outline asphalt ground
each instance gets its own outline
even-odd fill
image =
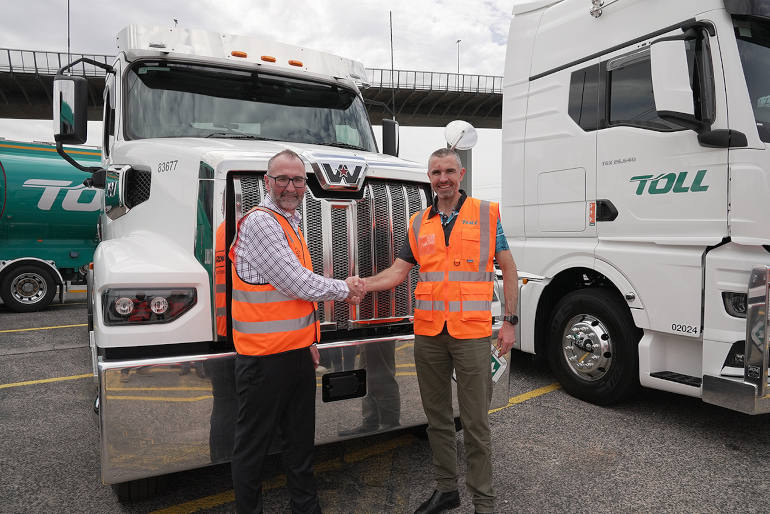
[[[767,416],[752,417],[705,404],[698,399],[645,390],[630,402],[605,409],[576,400],[559,389],[547,368],[520,354],[511,361],[510,406],[489,415],[493,432],[494,476],[499,512],[561,513],[566,512],[770,512],[770,433]],[[75,293],[62,305],[55,304],[42,313],[15,314],[0,306],[0,512],[233,512],[234,507],[229,465],[223,465],[168,475],[164,490],[150,500],[121,505],[110,487],[100,484],[97,416],[91,411],[96,388],[91,376],[84,297]],[[420,430],[405,430],[318,447],[315,466],[322,506],[325,513],[412,512],[432,490],[430,449]],[[278,455],[267,460],[265,491],[265,512],[289,512],[285,480]],[[454,512],[473,512],[472,504],[461,481],[462,507]]]

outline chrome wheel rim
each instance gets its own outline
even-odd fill
[[[606,326],[596,317],[586,314],[580,314],[571,318],[566,325],[562,337],[562,348],[565,361],[570,371],[582,380],[591,382],[599,380],[605,376],[612,365],[613,353],[612,341]]]
[[[17,302],[24,304],[34,304],[40,302],[46,296],[47,290],[47,284],[45,278],[40,274],[32,272],[28,272],[15,276],[10,285],[11,295]]]

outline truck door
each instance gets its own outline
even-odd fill
[[[601,63],[600,98],[600,128],[597,139],[597,222],[599,243],[596,256],[622,271],[630,280],[647,312],[652,329],[699,337],[701,324],[702,256],[706,246],[717,244],[727,235],[727,150],[700,146],[696,131],[686,129],[657,115],[653,93],[650,60],[650,44],[659,37],[682,36],[682,30],[677,30],[608,54]],[[715,119],[714,126],[727,127],[724,86],[717,39],[704,30],[698,30],[699,37],[686,41],[688,61],[695,98],[696,116],[707,114]]]

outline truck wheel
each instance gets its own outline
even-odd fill
[[[41,266],[33,264],[23,264],[13,268],[5,274],[0,281],[0,296],[9,308],[17,312],[30,312],[45,309],[51,302],[56,294],[57,283],[50,271]]]
[[[551,318],[548,351],[548,357],[551,368],[566,391],[577,398],[599,405],[608,405],[623,400],[635,392],[639,388],[638,355],[638,343],[642,333],[635,326],[628,308],[620,302],[617,294],[605,289],[590,288],[572,292],[559,301]]]
[[[160,493],[165,489],[167,482],[167,476],[162,476],[149,477],[122,483],[113,484],[112,488],[120,503],[138,502],[152,497]]]

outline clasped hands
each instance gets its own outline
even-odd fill
[[[346,278],[345,281],[349,289],[349,294],[345,301],[351,304],[358,305],[366,294],[366,285],[364,280],[357,275]]]

